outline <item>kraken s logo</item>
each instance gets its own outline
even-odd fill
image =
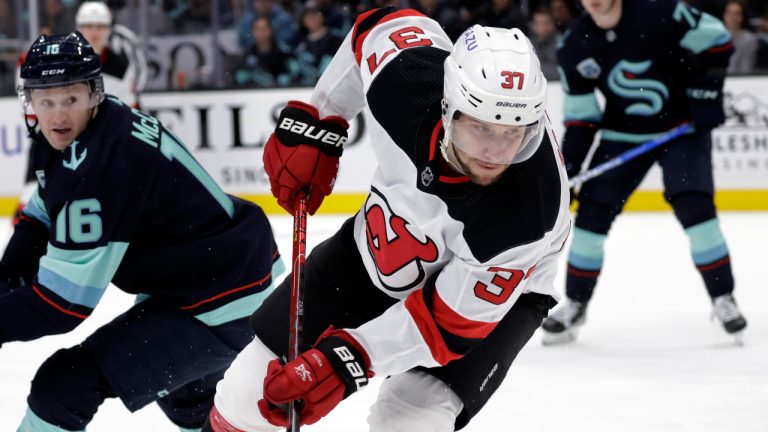
[[[638,79],[637,75],[644,73],[651,67],[653,61],[649,60],[641,62],[630,62],[622,59],[611,71],[608,78],[608,85],[611,91],[617,95],[626,99],[641,100],[628,106],[624,112],[629,115],[652,116],[659,113],[664,105],[664,101],[669,98],[669,92],[666,85],[656,80],[648,79]]]
[[[434,241],[422,233],[405,219],[393,212],[385,198],[376,188],[372,188],[364,207],[368,250],[376,266],[376,270],[379,280],[384,288],[393,291],[405,291],[418,285],[424,280],[426,273],[422,263],[435,262],[438,258],[438,249]]]

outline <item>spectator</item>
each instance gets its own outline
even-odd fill
[[[466,29],[467,25],[462,18],[458,9],[448,0],[418,0],[418,10],[428,17],[438,22],[452,41],[455,41],[462,33]]]
[[[727,70],[728,74],[744,74],[753,72],[757,61],[757,52],[759,47],[758,38],[753,32],[748,29],[747,4],[742,0],[727,0],[723,12],[723,21],[732,37],[735,50],[730,59]]]
[[[270,21],[265,17],[259,17],[252,23],[251,32],[255,42],[246,52],[241,63],[237,68],[233,76],[234,85],[241,86],[270,87],[288,85],[291,80],[288,67],[288,51],[276,42]]]
[[[576,14],[572,3],[567,0],[551,0],[549,5],[551,13],[555,21],[556,26],[560,34],[564,34],[568,28],[572,19]]]
[[[39,25],[51,33],[62,34],[67,34],[73,29],[75,23],[73,10],[66,7],[61,0],[44,0],[41,8]]]
[[[557,30],[554,19],[550,11],[547,7],[542,6],[533,13],[531,24],[531,42],[539,58],[543,75],[548,80],[554,80],[558,79],[556,52],[559,41],[561,37]]]
[[[757,55],[757,59],[756,68],[761,71],[765,72],[768,68],[768,7],[766,7],[760,20],[759,30],[757,34],[759,41],[759,47]]]
[[[16,16],[14,4],[11,0],[0,0],[0,39],[11,39],[17,37],[16,20]]]
[[[294,48],[297,35],[297,25],[294,18],[283,8],[273,0],[252,0],[251,7],[244,15],[240,23],[239,43],[242,49],[247,49],[254,43],[252,34],[250,33],[251,25],[256,18],[263,16],[268,18],[274,31],[274,36],[277,42],[282,45],[290,48]]]
[[[178,14],[173,19],[177,33],[198,34],[210,32],[211,26],[211,8],[212,2],[209,0],[188,0],[177,10]],[[218,2],[219,8],[219,28],[226,28],[231,27],[233,23],[231,13],[226,2]]]
[[[307,34],[301,40],[294,53],[295,57],[291,62],[292,73],[297,76],[300,84],[310,86],[315,84],[343,41],[341,37],[331,32],[325,24],[325,17],[317,4],[313,2],[308,2],[301,16],[301,23]]]
[[[481,8],[481,13],[476,17],[479,24],[486,26],[504,28],[520,28],[523,32],[528,33],[527,18],[522,14],[520,5],[517,0],[492,0]]]
[[[326,25],[330,30],[339,35],[346,35],[351,28],[351,18],[349,12],[349,2],[343,2],[345,6],[340,6],[336,0],[316,0],[316,3],[322,12],[325,18]]]
[[[376,8],[382,8],[387,6],[391,6],[400,9],[411,8],[412,6],[410,0],[363,0],[358,2],[354,9],[358,14]]]

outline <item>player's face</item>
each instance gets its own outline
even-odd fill
[[[490,165],[510,164],[521,148],[526,132],[527,126],[502,125],[490,123],[462,114],[451,124],[451,140],[464,153]]]
[[[452,144],[451,146],[454,157],[457,164],[468,178],[474,183],[483,186],[491,185],[497,181],[510,165],[506,164],[494,164],[483,161],[473,157]]]
[[[738,3],[728,3],[725,7],[723,14],[723,20],[726,26],[731,33],[735,33],[742,28],[742,20],[743,13],[741,5]]]
[[[617,4],[620,0],[581,0],[581,3],[585,10],[592,16],[609,14]]]
[[[522,147],[528,130],[531,126],[517,126],[488,123],[462,113],[451,125],[451,150],[454,161],[473,183],[485,186],[495,183],[509,166]]]
[[[92,47],[96,53],[100,53],[106,44],[109,33],[109,26],[98,24],[86,24],[78,27],[78,29],[83,35]]]
[[[54,149],[62,151],[68,147],[76,137],[80,135],[86,128],[89,121],[95,113],[95,97],[90,92],[89,86],[83,82],[65,87],[58,87],[47,89],[32,89],[31,94],[31,99],[30,103],[39,123],[42,133]]]

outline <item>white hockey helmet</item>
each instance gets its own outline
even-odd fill
[[[112,22],[112,15],[109,9],[105,3],[98,1],[87,1],[82,3],[77,12],[75,21],[77,27],[85,25],[101,25],[110,26]]]
[[[445,60],[443,111],[442,116],[446,135],[441,145],[444,155],[450,142],[472,156],[491,163],[508,164],[520,162],[529,158],[536,150],[546,132],[544,120],[547,82],[541,71],[540,63],[528,38],[518,28],[506,29],[474,25],[465,31],[456,42],[451,53]],[[456,139],[460,135],[457,130],[453,130],[454,122],[462,114],[484,122],[502,125],[525,127],[524,141],[517,153],[503,160],[487,160]]]

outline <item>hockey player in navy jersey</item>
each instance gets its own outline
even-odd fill
[[[19,431],[84,431],[104,399],[118,397],[132,412],[156,400],[171,421],[183,428],[200,428],[212,406],[215,385],[238,352],[254,337],[247,318],[274,287],[272,280],[281,263],[268,221],[259,207],[224,194],[175,135],[155,119],[104,93],[99,58],[80,34],[41,36],[31,47],[20,72],[25,84],[19,89],[22,100],[35,114],[40,126],[37,139],[57,150],[58,156],[37,172],[38,187],[26,206],[0,263],[0,344],[68,332],[89,317],[110,283],[129,293],[136,293],[138,303],[77,345],[57,351],[42,364],[32,382],[27,411]]]
[[[572,341],[586,317],[586,311],[603,264],[603,246],[613,221],[652,165],[657,162],[663,171],[664,195],[689,238],[693,260],[713,301],[713,314],[728,333],[737,334],[747,325],[733,298],[734,283],[729,254],[718,220],[713,198],[714,192],[711,156],[711,129],[724,122],[723,83],[729,57],[733,49],[728,31],[719,20],[678,0],[581,0],[586,11],[565,35],[557,53],[565,97],[564,105],[566,130],[562,149],[570,177],[579,173],[597,131],[601,132],[600,142],[590,162],[590,167],[601,163],[686,121],[693,121],[695,131],[583,184],[578,192],[579,205],[572,244],[569,251],[566,284],[567,301],[544,322],[544,344]],[[599,89],[606,97],[604,112],[598,105],[594,89]],[[654,270],[638,263],[638,273],[653,279]]]
[[[146,85],[148,70],[145,52],[132,32],[122,25],[112,23],[112,15],[107,5],[100,1],[87,1],[82,3],[78,9],[75,19],[76,29],[82,33],[98,56],[102,67],[102,77],[105,83],[105,91],[133,108],[139,108],[139,94]],[[28,155],[25,183],[14,220],[16,222],[36,186],[35,172],[43,168],[49,159],[56,157],[56,152],[49,146],[31,139]],[[18,61],[17,84],[22,84],[18,73],[26,55],[25,52]],[[28,112],[28,123],[34,123],[34,116]]]
[[[292,212],[295,194],[309,185],[309,212],[314,212],[332,188],[346,134],[347,121],[364,111],[378,162],[369,195],[359,212],[347,221],[336,234],[312,250],[306,261],[303,340],[305,352],[287,364],[278,359],[287,352],[290,280],[280,285],[251,318],[258,337],[242,351],[220,382],[207,431],[274,431],[287,424],[286,402],[300,400],[302,424],[316,423],[344,398],[364,387],[371,376],[386,378],[368,419],[371,431],[451,431],[463,428],[499,387],[513,361],[555,303],[554,278],[559,255],[570,230],[567,177],[545,113],[546,83],[529,39],[519,30],[472,26],[453,45],[438,23],[412,10],[395,10],[391,6],[362,14],[317,85],[309,103],[291,101],[279,116],[277,128],[265,147],[264,160],[273,193],[284,208]]]

